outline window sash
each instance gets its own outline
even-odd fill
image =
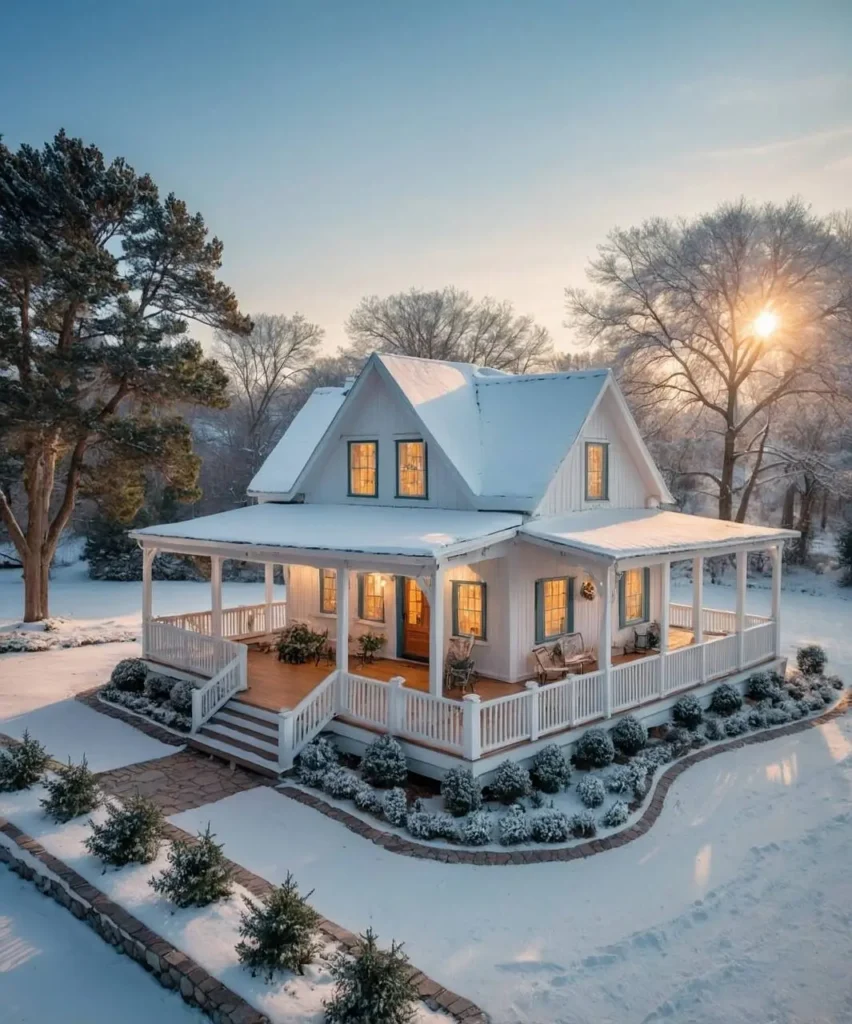
[[[629,626],[648,621],[650,617],[649,599],[650,595],[650,568],[625,570],[620,580],[619,587],[620,627]]]
[[[349,465],[349,496],[378,497],[378,441],[349,441],[348,445]]]
[[[587,442],[585,448],[585,484],[586,500],[608,500],[608,444],[601,442]]]
[[[428,498],[427,460],[426,443],[421,440],[400,440],[396,442],[397,468],[397,497],[404,498]]]
[[[320,605],[320,612],[324,614],[336,614],[337,584],[337,570],[332,568],[320,568],[319,573]]]
[[[487,613],[485,584],[480,581],[457,581],[453,581],[452,600],[453,633],[457,636],[472,636],[483,641],[486,637],[486,621]]]
[[[536,582],[535,602],[536,624],[536,642],[540,643],[574,631],[574,579],[570,577],[545,578]]]
[[[365,573],[358,576],[359,602],[358,614],[360,619],[368,621],[385,622],[384,591],[381,585],[381,578],[379,574]]]

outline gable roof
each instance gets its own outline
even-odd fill
[[[426,440],[441,450],[477,507],[533,512],[606,390],[613,390],[636,456],[657,486],[663,503],[673,500],[639,433],[635,423],[609,370],[515,375],[470,364],[373,353],[346,398],[352,403],[372,372],[380,374],[420,421]],[[343,396],[317,442],[310,447],[304,435],[290,437],[299,420],[298,416],[249,487],[249,496],[292,499],[310,468],[335,437],[335,425],[344,413]],[[278,476],[276,463],[282,463],[288,472]]]

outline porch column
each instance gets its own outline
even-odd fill
[[[430,628],[429,693],[433,696],[442,697],[443,689],[444,663],[445,654],[444,646],[444,629],[445,607],[444,594],[446,569],[442,566],[436,565],[433,575],[431,591]]]
[[[349,567],[344,564],[338,566],[336,570],[336,624],[337,628],[336,643],[336,667],[341,672],[348,672],[349,666],[349,622],[350,618],[349,585]]]
[[[782,568],[783,544],[779,543],[770,547],[770,552],[772,567],[772,591],[771,616],[774,623],[774,653],[776,658],[781,658],[781,645],[780,622],[781,598]]]
[[[142,547],[142,635],[143,657],[148,655],[150,651],[149,627],[152,617],[152,571],[153,561],[157,553],[155,548],[149,547]]]
[[[598,667],[603,673],[604,711],[605,718],[610,718],[612,714],[612,683],[611,672],[612,668],[611,659],[612,633],[612,600],[615,589],[615,575],[613,566],[608,566],[604,573],[600,585],[600,594],[602,605],[598,642]]]
[[[693,587],[692,629],[694,636],[694,644],[700,644],[704,642],[703,627],[703,590],[704,560],[703,556],[698,556],[693,559],[692,575]]]
[[[670,602],[671,598],[670,589],[670,561],[666,560],[661,563],[660,570],[661,575],[660,598],[661,602],[660,611],[660,697],[666,693],[666,662],[669,645],[670,617]]]
[[[222,557],[213,555],[211,559],[211,611],[212,634],[214,638],[222,638]]]
[[[272,630],[273,615],[274,583],[274,563],[266,562],[264,566],[265,606],[265,632],[269,634]]]
[[[735,623],[735,628],[737,639],[737,669],[742,670],[744,663],[744,639],[747,566],[748,552],[740,549],[736,554],[736,579],[737,585]]]

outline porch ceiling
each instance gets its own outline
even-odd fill
[[[657,509],[639,510],[602,509],[531,520],[524,525],[519,532],[531,540],[569,549],[612,561],[652,556],[716,553],[770,544],[798,536],[797,532],[726,521]]]
[[[290,556],[308,553],[351,555],[368,555],[437,560],[497,543],[515,534],[522,521],[522,516],[508,513],[358,505],[285,504],[265,503],[178,523],[143,528],[132,533],[133,537],[148,545],[188,550],[234,548],[270,549]]]

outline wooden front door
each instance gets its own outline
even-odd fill
[[[402,615],[402,645],[401,656],[427,661],[429,656],[430,612],[429,603],[413,578],[405,577],[402,582],[403,588]]]

